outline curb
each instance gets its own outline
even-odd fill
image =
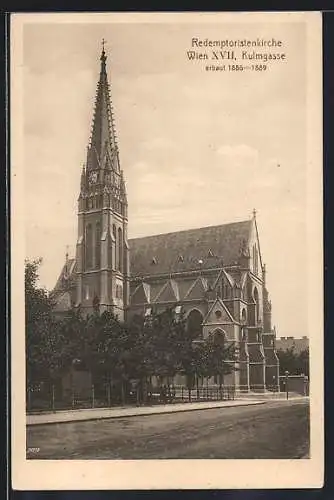
[[[232,405],[227,405],[191,408],[191,407],[176,410],[171,408],[169,409],[167,408],[163,411],[155,411],[148,413],[132,413],[125,415],[119,415],[93,416],[85,418],[79,419],[66,420],[56,421],[40,422],[30,423],[26,423],[26,427],[40,426],[44,425],[67,424],[77,422],[83,422],[101,420],[105,420],[120,419],[136,417],[147,417],[153,415],[161,415],[175,413],[179,413],[193,411],[201,411],[213,409],[226,409],[257,405],[264,404],[268,401],[257,401],[241,402],[240,404]]]

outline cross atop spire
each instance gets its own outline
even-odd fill
[[[102,38],[102,42],[101,43],[102,47],[102,51],[100,59],[104,64],[106,60],[105,47],[106,42],[104,38]]]
[[[255,219],[256,218],[256,214],[257,214],[256,210],[254,207],[252,214],[253,214],[253,218]]]

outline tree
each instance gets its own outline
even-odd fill
[[[299,355],[299,365],[297,368],[297,369],[300,373],[305,375],[309,377],[309,348],[305,348],[307,349],[302,350]]]
[[[234,366],[237,359],[237,355],[235,345],[233,342],[226,342],[224,337],[220,335],[211,335],[203,345],[202,356],[202,370],[206,377],[218,376],[219,387],[221,388],[224,383],[224,376],[238,369]]]
[[[87,321],[83,318],[82,313],[80,308],[72,308],[63,319],[57,321],[57,331],[58,347],[57,351],[58,367],[59,373],[66,371],[72,364],[84,364],[86,360],[84,355],[87,351],[87,336],[86,327]]]
[[[121,398],[124,404],[126,388],[133,372],[132,362],[134,341],[128,328],[122,323],[110,312],[106,311],[99,317],[94,317],[94,323],[89,325],[90,335],[90,342],[89,346],[93,354],[94,358],[93,370],[98,374],[103,372],[109,384],[113,380],[113,383],[121,387]]]
[[[64,318],[57,321],[52,312],[54,304],[48,293],[44,288],[38,287],[39,275],[39,269],[43,259],[39,258],[25,263],[25,303],[26,325],[26,345],[27,383],[54,382],[72,365],[74,360],[82,357],[85,334],[85,322],[82,317],[80,309],[71,309]]]
[[[52,302],[49,297],[47,291],[43,288],[38,287],[39,276],[38,271],[43,259],[40,258],[35,260],[25,262],[25,308],[26,342],[26,358],[27,380],[28,384],[47,379],[52,376],[57,368],[57,354],[59,346],[57,340],[57,326],[52,316]]]
[[[185,323],[182,316],[177,317],[173,309],[168,309],[163,312],[154,316],[152,323],[152,347],[151,352],[155,353],[154,360],[154,366],[155,374],[160,376],[169,378],[173,377],[182,365],[182,357],[184,354],[185,330]]]
[[[93,312],[88,316],[83,317],[80,307],[73,308],[61,319],[56,320],[52,312],[54,305],[46,290],[38,286],[38,275],[41,259],[26,262],[25,273],[27,364],[27,382],[55,381],[60,378],[74,363],[91,372],[95,387],[112,383],[124,403],[131,383],[137,381],[137,398],[146,401],[148,384],[152,376],[170,379],[177,373],[183,373],[187,376],[189,395],[194,381],[204,376],[218,375],[222,384],[224,374],[233,370],[234,347],[217,342],[217,338],[210,338],[205,341],[196,342],[198,334],[196,328],[187,328],[184,315],[176,315],[174,308],[147,317],[135,316],[129,323],[122,323],[109,311],[99,313],[98,299],[94,300]]]
[[[286,350],[278,349],[277,354],[279,359],[280,367],[280,374],[284,375],[287,370],[291,375],[299,375],[303,374],[309,377],[309,350],[308,348],[301,351],[299,353],[295,351],[295,347],[294,346]]]
[[[182,327],[175,316],[173,309],[169,309],[161,313],[151,315],[147,317],[138,316],[134,316],[127,326],[131,348],[129,352],[128,363],[128,371],[130,378],[137,380],[137,398],[146,401],[148,389],[152,376],[164,377],[168,380],[175,375],[180,365],[177,346],[178,344],[177,340],[180,335]]]

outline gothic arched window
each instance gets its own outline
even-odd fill
[[[254,296],[255,306],[256,315],[255,319],[257,323],[258,322],[260,318],[259,317],[259,296],[257,288],[255,287],[253,295]]]
[[[225,283],[223,287],[224,291],[224,299],[228,299],[230,295],[230,290],[229,285]]]
[[[223,347],[226,339],[226,336],[224,331],[220,329],[215,329],[212,335],[212,336],[214,344],[219,345],[219,346]]]
[[[86,242],[85,249],[85,253],[86,269],[92,268],[93,264],[93,237],[92,226],[93,225],[89,224],[86,227],[86,239],[85,237]]]
[[[95,234],[95,242],[96,240],[95,247],[95,266],[96,268],[100,267],[101,263],[101,226],[100,222],[98,222],[96,223]]]
[[[197,309],[193,309],[189,314],[187,318],[187,330],[189,334],[190,332],[192,339],[198,338],[202,338],[203,334],[202,329],[203,317],[201,313]]]
[[[241,322],[244,326],[245,325],[247,320],[247,315],[246,310],[244,307],[242,310],[241,318]]]
[[[120,227],[118,230],[118,267],[117,265],[118,270],[122,272],[123,268],[123,248],[122,231]]]
[[[115,224],[113,224],[112,229],[113,233],[114,245],[114,253],[113,258],[114,256],[114,266],[115,270],[117,268],[118,258],[118,252],[117,237],[117,233]]]
[[[108,233],[108,267],[111,268],[112,268],[112,263],[113,265],[112,258],[112,239],[109,232]]]

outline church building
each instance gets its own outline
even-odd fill
[[[221,225],[181,231],[133,239],[128,239],[128,204],[124,176],[121,169],[106,67],[106,55],[104,47],[100,58],[101,64],[97,89],[91,136],[87,149],[87,159],[82,169],[78,202],[78,232],[75,258],[67,258],[53,291],[53,295],[56,301],[55,314],[61,316],[74,305],[89,313],[97,306],[101,311],[110,310],[122,321],[138,313],[147,317],[154,312],[161,312],[168,308],[174,308],[176,315],[183,313],[189,325],[198,332],[198,342],[212,335],[236,344],[238,353],[237,369],[227,376],[225,383],[234,386],[243,391],[263,391],[279,384],[279,364],[275,347],[276,334],[271,323],[271,304],[266,286],[266,269],[262,259],[255,211],[249,220]]]

